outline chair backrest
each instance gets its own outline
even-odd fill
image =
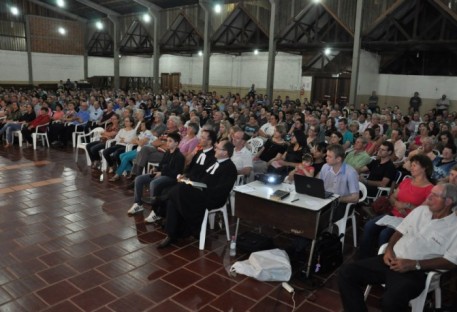
[[[96,127],[98,128],[95,128],[90,132],[91,136],[91,142],[97,141],[100,140],[101,136],[101,135],[105,130],[105,129],[101,127]]]
[[[402,178],[402,173],[401,171],[397,171],[396,173],[395,182],[397,186],[400,182]]]
[[[253,155],[257,153],[262,146],[263,146],[264,142],[261,138],[255,137],[250,139],[249,139],[246,144],[247,149],[250,150],[250,151]]]
[[[44,133],[48,131],[48,129],[49,123],[45,123],[47,124],[44,124],[36,126],[35,131],[35,133]]]
[[[359,182],[359,189],[362,194],[361,198],[360,196],[359,198],[359,202],[363,202],[366,199],[367,195],[367,189],[365,185],[363,183]]]

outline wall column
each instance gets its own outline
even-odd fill
[[[270,16],[269,44],[268,63],[267,76],[267,80],[266,93],[272,104],[273,100],[274,78],[275,59],[276,53],[275,31],[276,17],[276,0],[270,0],[271,7]]]
[[[357,96],[358,79],[359,75],[360,53],[360,36],[361,32],[362,16],[363,0],[357,0],[356,15],[355,25],[354,40],[353,48],[352,65],[351,83],[350,88],[349,104],[354,104],[358,107],[357,103],[355,103]]]

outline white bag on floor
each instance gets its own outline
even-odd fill
[[[292,273],[289,257],[285,251],[280,249],[273,249],[269,250],[259,251],[251,254],[248,260],[235,262],[230,268],[230,272],[233,273],[241,274],[252,277],[260,281],[289,281]]]

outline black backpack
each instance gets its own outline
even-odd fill
[[[316,242],[313,257],[311,272],[317,274],[327,273],[332,271],[341,265],[343,261],[342,244],[340,240],[344,234],[339,235],[328,232],[323,232],[319,237]]]

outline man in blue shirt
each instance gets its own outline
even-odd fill
[[[72,133],[76,131],[82,131],[89,120],[90,118],[90,113],[88,108],[88,104],[86,101],[82,101],[79,107],[79,111],[74,115],[72,121],[68,122],[64,129],[64,134],[65,134],[63,138],[64,141],[62,143],[64,148],[66,146],[67,142],[72,140]]]
[[[344,215],[347,203],[357,203],[359,199],[359,182],[358,175],[355,169],[343,162],[345,153],[343,147],[338,144],[332,144],[327,147],[326,163],[322,168],[318,177],[323,180],[325,189],[327,191],[340,195],[338,207],[336,209],[333,214],[333,222],[337,221],[343,217]]]

